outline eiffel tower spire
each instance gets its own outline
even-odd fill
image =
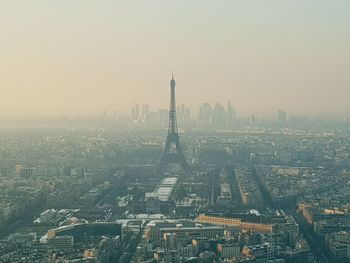
[[[169,121],[168,134],[175,133],[177,134],[178,132],[177,125],[176,110],[175,91],[175,87],[176,83],[173,76],[173,72],[172,74],[172,78],[170,82],[171,92],[170,102]]]
[[[190,173],[190,168],[186,160],[181,147],[178,132],[176,114],[175,88],[176,84],[173,73],[172,74],[172,78],[170,82],[171,93],[170,98],[169,122],[167,139],[164,151],[160,161],[160,165],[159,166],[160,170],[163,170],[165,166],[172,163],[176,163],[180,165],[186,173]]]

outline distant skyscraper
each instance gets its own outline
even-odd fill
[[[251,114],[250,116],[249,123],[253,126],[255,126],[256,122],[256,118],[255,114]]]
[[[224,106],[218,103],[216,103],[214,109],[213,108],[212,119],[212,124],[214,128],[218,128],[220,129],[225,128],[226,124],[226,114]]]
[[[185,105],[183,104],[181,104],[180,110],[182,115],[183,114],[185,113]]]
[[[159,125],[162,127],[166,127],[168,124],[169,111],[164,109],[162,109],[158,111],[159,117]]]
[[[191,122],[191,113],[190,108],[185,108],[184,123],[187,124]]]
[[[150,112],[150,108],[148,104],[145,104],[141,106],[141,113],[143,117],[147,116]]]
[[[134,104],[134,106],[132,108],[132,121],[133,123],[137,123],[139,119],[140,115],[140,106],[138,104]]]
[[[185,122],[185,105],[183,104],[181,104],[180,109],[180,123],[182,126]]]
[[[231,127],[235,118],[235,110],[233,106],[232,106],[230,102],[228,102],[227,107],[226,115],[226,119],[228,127]]]
[[[209,126],[207,125],[211,124],[212,110],[212,109],[209,103],[205,103],[201,105],[199,111],[199,117],[198,119],[200,124],[204,126]]]
[[[287,120],[287,115],[285,111],[283,110],[279,110],[277,114],[278,121],[281,122],[286,122]]]

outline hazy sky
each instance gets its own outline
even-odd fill
[[[99,113],[103,109],[128,112],[133,103],[149,103],[153,109],[169,107],[169,78],[174,67],[177,84],[177,102],[191,105],[194,109],[202,102],[219,102],[225,104],[230,100],[240,113],[273,113],[281,107],[292,114],[337,113],[350,113],[350,0],[243,0],[239,1],[189,0],[98,1],[80,0],[33,0],[29,1],[0,0],[0,117],[7,114],[56,113]]]

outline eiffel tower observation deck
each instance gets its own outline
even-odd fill
[[[172,73],[172,78],[170,82],[171,91],[170,102],[169,120],[168,133],[164,151],[160,161],[159,168],[162,172],[166,166],[170,164],[177,164],[181,166],[185,173],[190,173],[191,171],[190,167],[187,162],[181,148],[178,132],[176,114],[176,110],[175,89],[176,83]]]

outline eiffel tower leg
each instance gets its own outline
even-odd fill
[[[171,163],[175,163],[179,164],[186,173],[190,173],[190,168],[183,153],[178,134],[177,133],[173,134],[168,134],[167,139],[163,155],[162,155],[159,167],[161,171],[166,165]],[[171,153],[170,150],[172,143],[175,147],[176,151],[175,153]]]

